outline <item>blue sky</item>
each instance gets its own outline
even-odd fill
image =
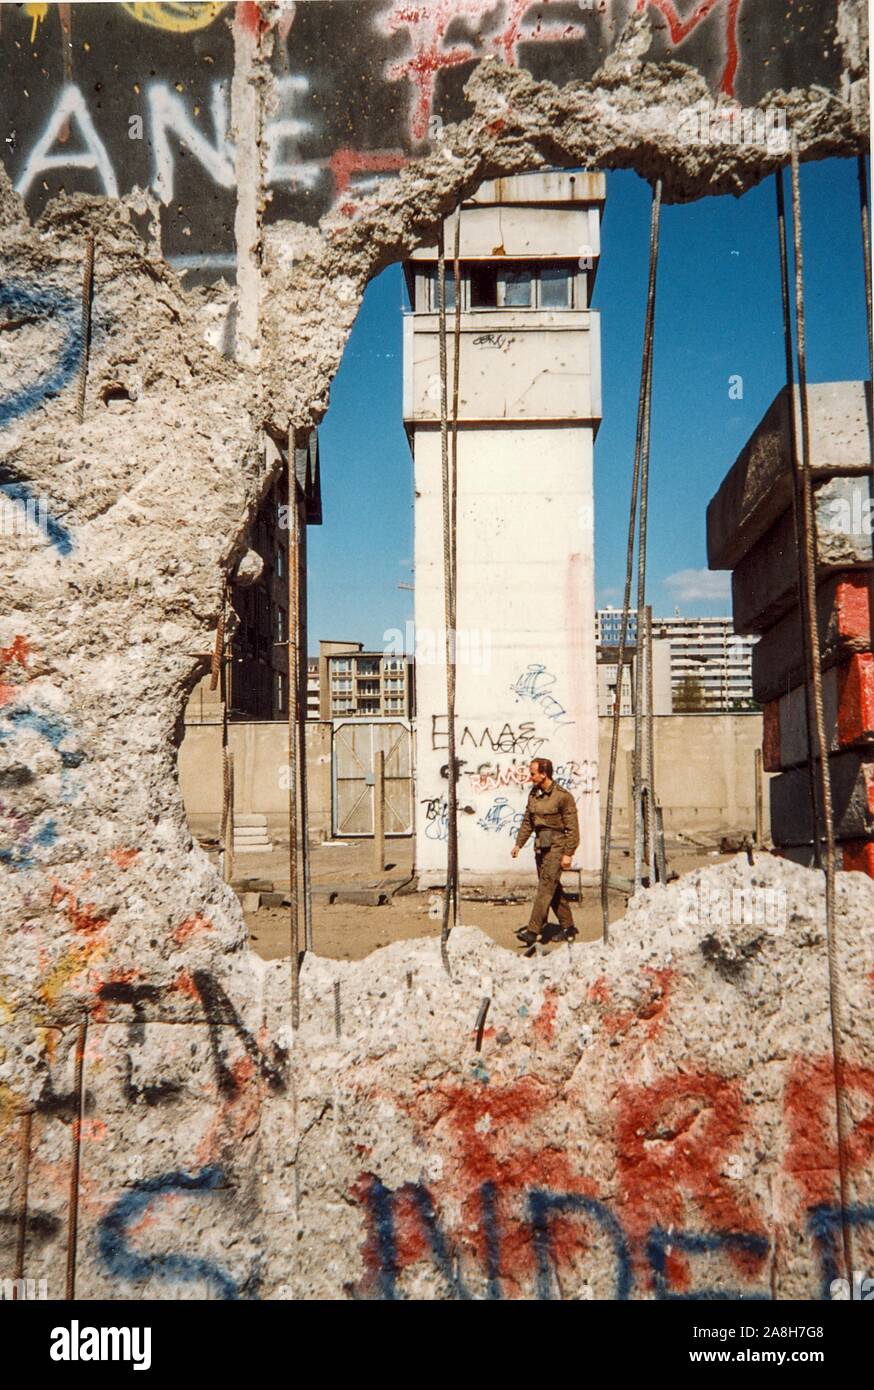
[[[655,341],[647,593],[656,615],[729,613],[727,576],[706,573],[705,516],[707,502],[785,380],[774,185],[773,177],[741,198],[721,197],[663,210]],[[401,420],[403,272],[393,265],[370,284],[350,338],[319,435],[325,524],[309,531],[309,650],[323,637],[353,640],[381,648],[384,631],[412,618],[412,592],[396,586],[412,583],[412,463]],[[594,301],[602,320],[603,419],[595,449],[596,596],[599,605],[621,602],[646,286],[650,187],[633,173],[608,173],[601,256]],[[856,161],[834,159],[802,166],[802,184],[809,380],[859,379],[868,375]],[[729,377],[742,376],[743,399],[730,398]]]

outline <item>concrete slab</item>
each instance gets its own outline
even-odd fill
[[[836,845],[836,862],[839,870],[845,872],[860,872],[874,878],[874,841],[854,841]],[[776,855],[806,868],[816,868],[813,845],[785,847],[775,851]]]
[[[855,571],[834,575],[821,584],[817,593],[818,622],[822,663],[825,668],[847,660],[855,653],[871,650],[871,616],[874,609],[874,575],[869,571]],[[752,652],[752,678],[754,699],[764,705],[804,682],[805,676],[801,621],[796,607],[760,637]]]
[[[874,744],[874,654],[855,654],[848,663],[831,667],[823,673],[823,700],[827,740],[830,753],[852,747]],[[765,771],[775,772],[805,763],[809,757],[805,687],[801,684],[777,700],[768,703],[763,710],[763,755]]]
[[[707,508],[708,565],[713,569],[733,569],[756,543],[792,505],[793,467],[789,446],[789,390],[785,388],[777,395]],[[811,470],[817,479],[839,474],[865,474],[871,467],[871,434],[872,416],[871,383],[859,381],[816,383],[808,387],[811,440]],[[801,436],[800,398],[797,386],[793,394],[798,440]]]
[[[874,841],[874,752],[845,751],[831,757],[830,764],[835,838],[839,841]],[[799,767],[776,776],[770,782],[771,832],[775,846],[813,845],[814,825],[810,801],[809,779],[806,767]]]
[[[792,511],[787,511],[752,547],[734,569],[732,577],[733,614],[736,631],[744,634],[764,632],[797,603],[798,568]],[[817,532],[817,572],[872,566],[874,556],[870,520],[872,506],[871,479],[870,475],[863,478],[834,478],[814,488],[814,498]]]

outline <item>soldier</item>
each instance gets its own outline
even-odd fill
[[[568,900],[563,891],[560,880],[562,870],[570,868],[579,840],[578,818],[576,805],[571,794],[553,780],[553,765],[550,759],[539,757],[530,762],[530,779],[534,786],[528,798],[526,811],[511,854],[514,859],[531,835],[535,833],[535,858],[538,875],[538,890],[527,926],[519,929],[516,935],[526,946],[533,946],[545,926],[550,905],[557,916],[562,939],[569,941],[577,934]]]

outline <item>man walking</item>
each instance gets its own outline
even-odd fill
[[[515,859],[533,832],[535,836],[535,858],[538,875],[538,888],[528,925],[517,932],[517,937],[527,946],[533,946],[545,925],[551,905],[558,919],[561,938],[570,941],[576,934],[572,913],[560,882],[561,870],[571,868],[574,853],[579,843],[579,830],[576,804],[571,794],[553,780],[553,764],[549,758],[534,758],[530,764],[530,777],[533,787],[527,802],[526,811],[511,854]]]

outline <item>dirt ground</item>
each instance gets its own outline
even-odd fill
[[[377,907],[328,902],[313,898],[313,932],[315,953],[335,959],[358,960],[393,941],[440,936],[442,894],[435,890],[419,893],[404,893],[394,896],[388,904]],[[462,899],[460,917],[462,925],[477,927],[503,947],[520,952],[524,950],[513,934],[526,923],[536,881],[532,872],[529,895],[516,903],[496,903]],[[266,960],[287,957],[290,953],[289,909],[285,908],[263,908],[245,915],[253,948]],[[602,928],[599,888],[584,889],[582,903],[571,903],[579,935],[574,946],[600,939]],[[687,849],[669,856],[669,867],[680,875],[702,865],[713,865],[732,857],[713,852],[690,853]],[[609,897],[611,923],[625,915],[626,893],[611,890]],[[619,875],[630,874],[628,857],[620,851],[611,867]],[[560,949],[561,942],[542,949]]]

